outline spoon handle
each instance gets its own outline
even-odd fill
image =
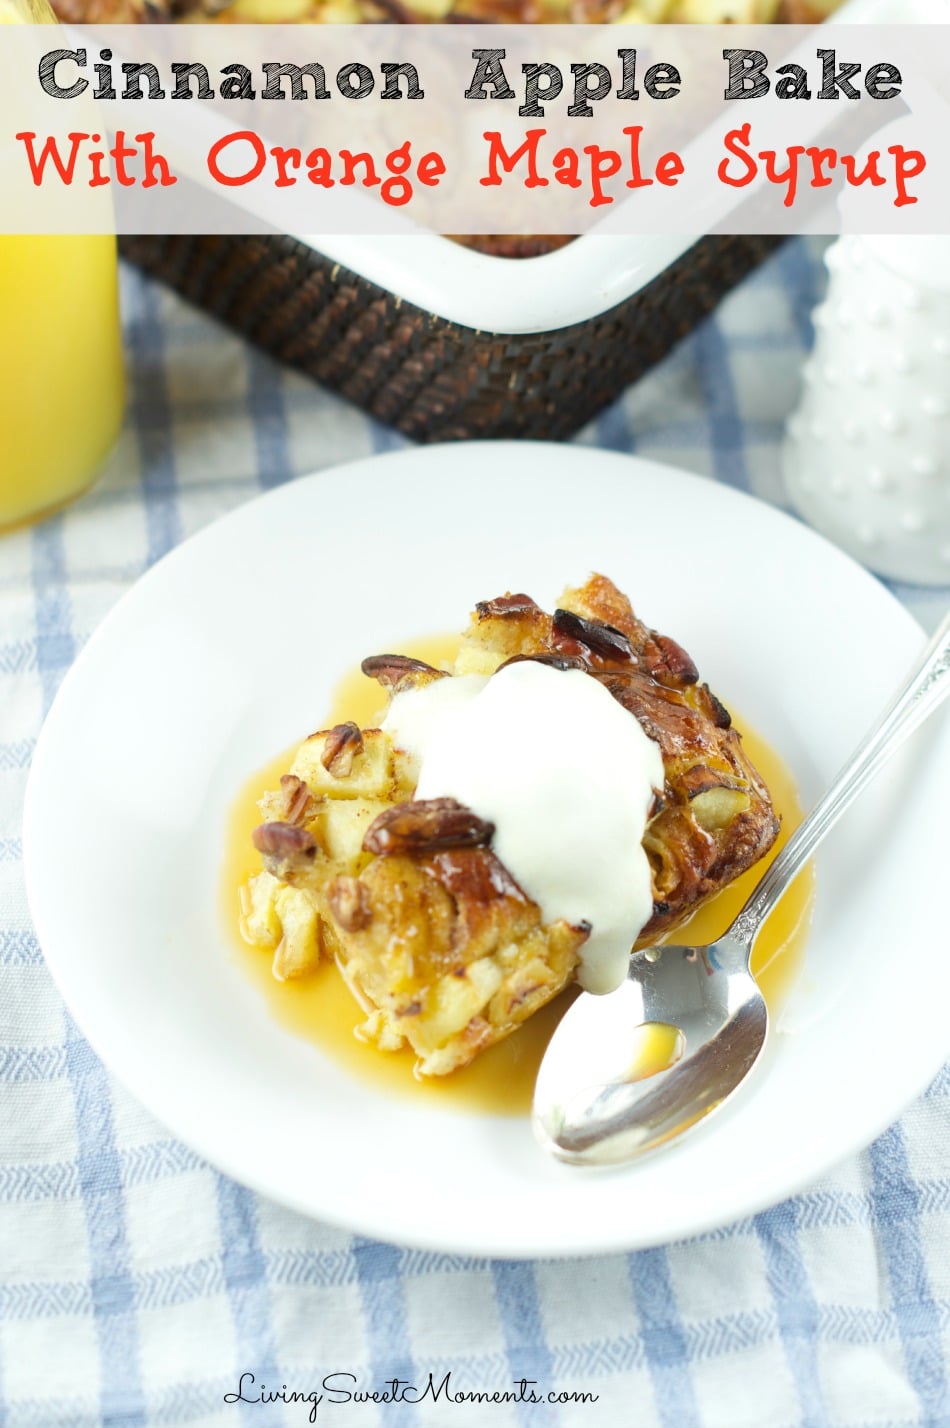
[[[911,734],[950,693],[950,612],[944,618],[907,681],[825,793],[773,863],[730,928],[729,934],[750,946],[768,914],[840,816],[910,734]]]

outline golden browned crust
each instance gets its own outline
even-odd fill
[[[537,905],[529,899],[489,848],[453,848],[410,856],[395,853],[374,858],[358,881],[365,892],[366,918],[361,927],[342,941],[340,964],[356,994],[380,1013],[380,1030],[410,1042],[426,1073],[441,1074],[467,1062],[479,1051],[504,1037],[571,981],[588,928],[556,924],[544,929]]]

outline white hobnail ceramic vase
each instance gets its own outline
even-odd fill
[[[838,238],[825,255],[830,277],[827,299],[815,312],[816,345],[803,370],[803,390],[799,408],[789,421],[784,453],[785,478],[792,504],[808,522],[878,573],[902,580],[930,584],[950,583],[950,237],[898,236]]]

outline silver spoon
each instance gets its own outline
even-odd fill
[[[724,1103],[737,1090],[761,1054],[768,1030],[767,1007],[749,968],[753,943],[766,918],[839,817],[903,742],[950,693],[950,618],[948,614],[900,692],[776,859],[728,930],[710,946],[661,945],[632,953],[625,983],[608,996],[581,995],[561,1020],[542,1060],[534,1094],[533,1125],[541,1144],[560,1160],[574,1164],[610,1164],[632,1159],[676,1137]]]

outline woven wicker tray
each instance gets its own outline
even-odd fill
[[[782,240],[773,236],[704,237],[642,289],[611,310],[573,326],[522,334],[493,334],[455,324],[416,307],[299,242],[287,237],[172,236],[121,238],[122,254],[283,362],[301,370],[380,420],[421,441],[510,436],[555,439],[571,435],[665,354]]]

